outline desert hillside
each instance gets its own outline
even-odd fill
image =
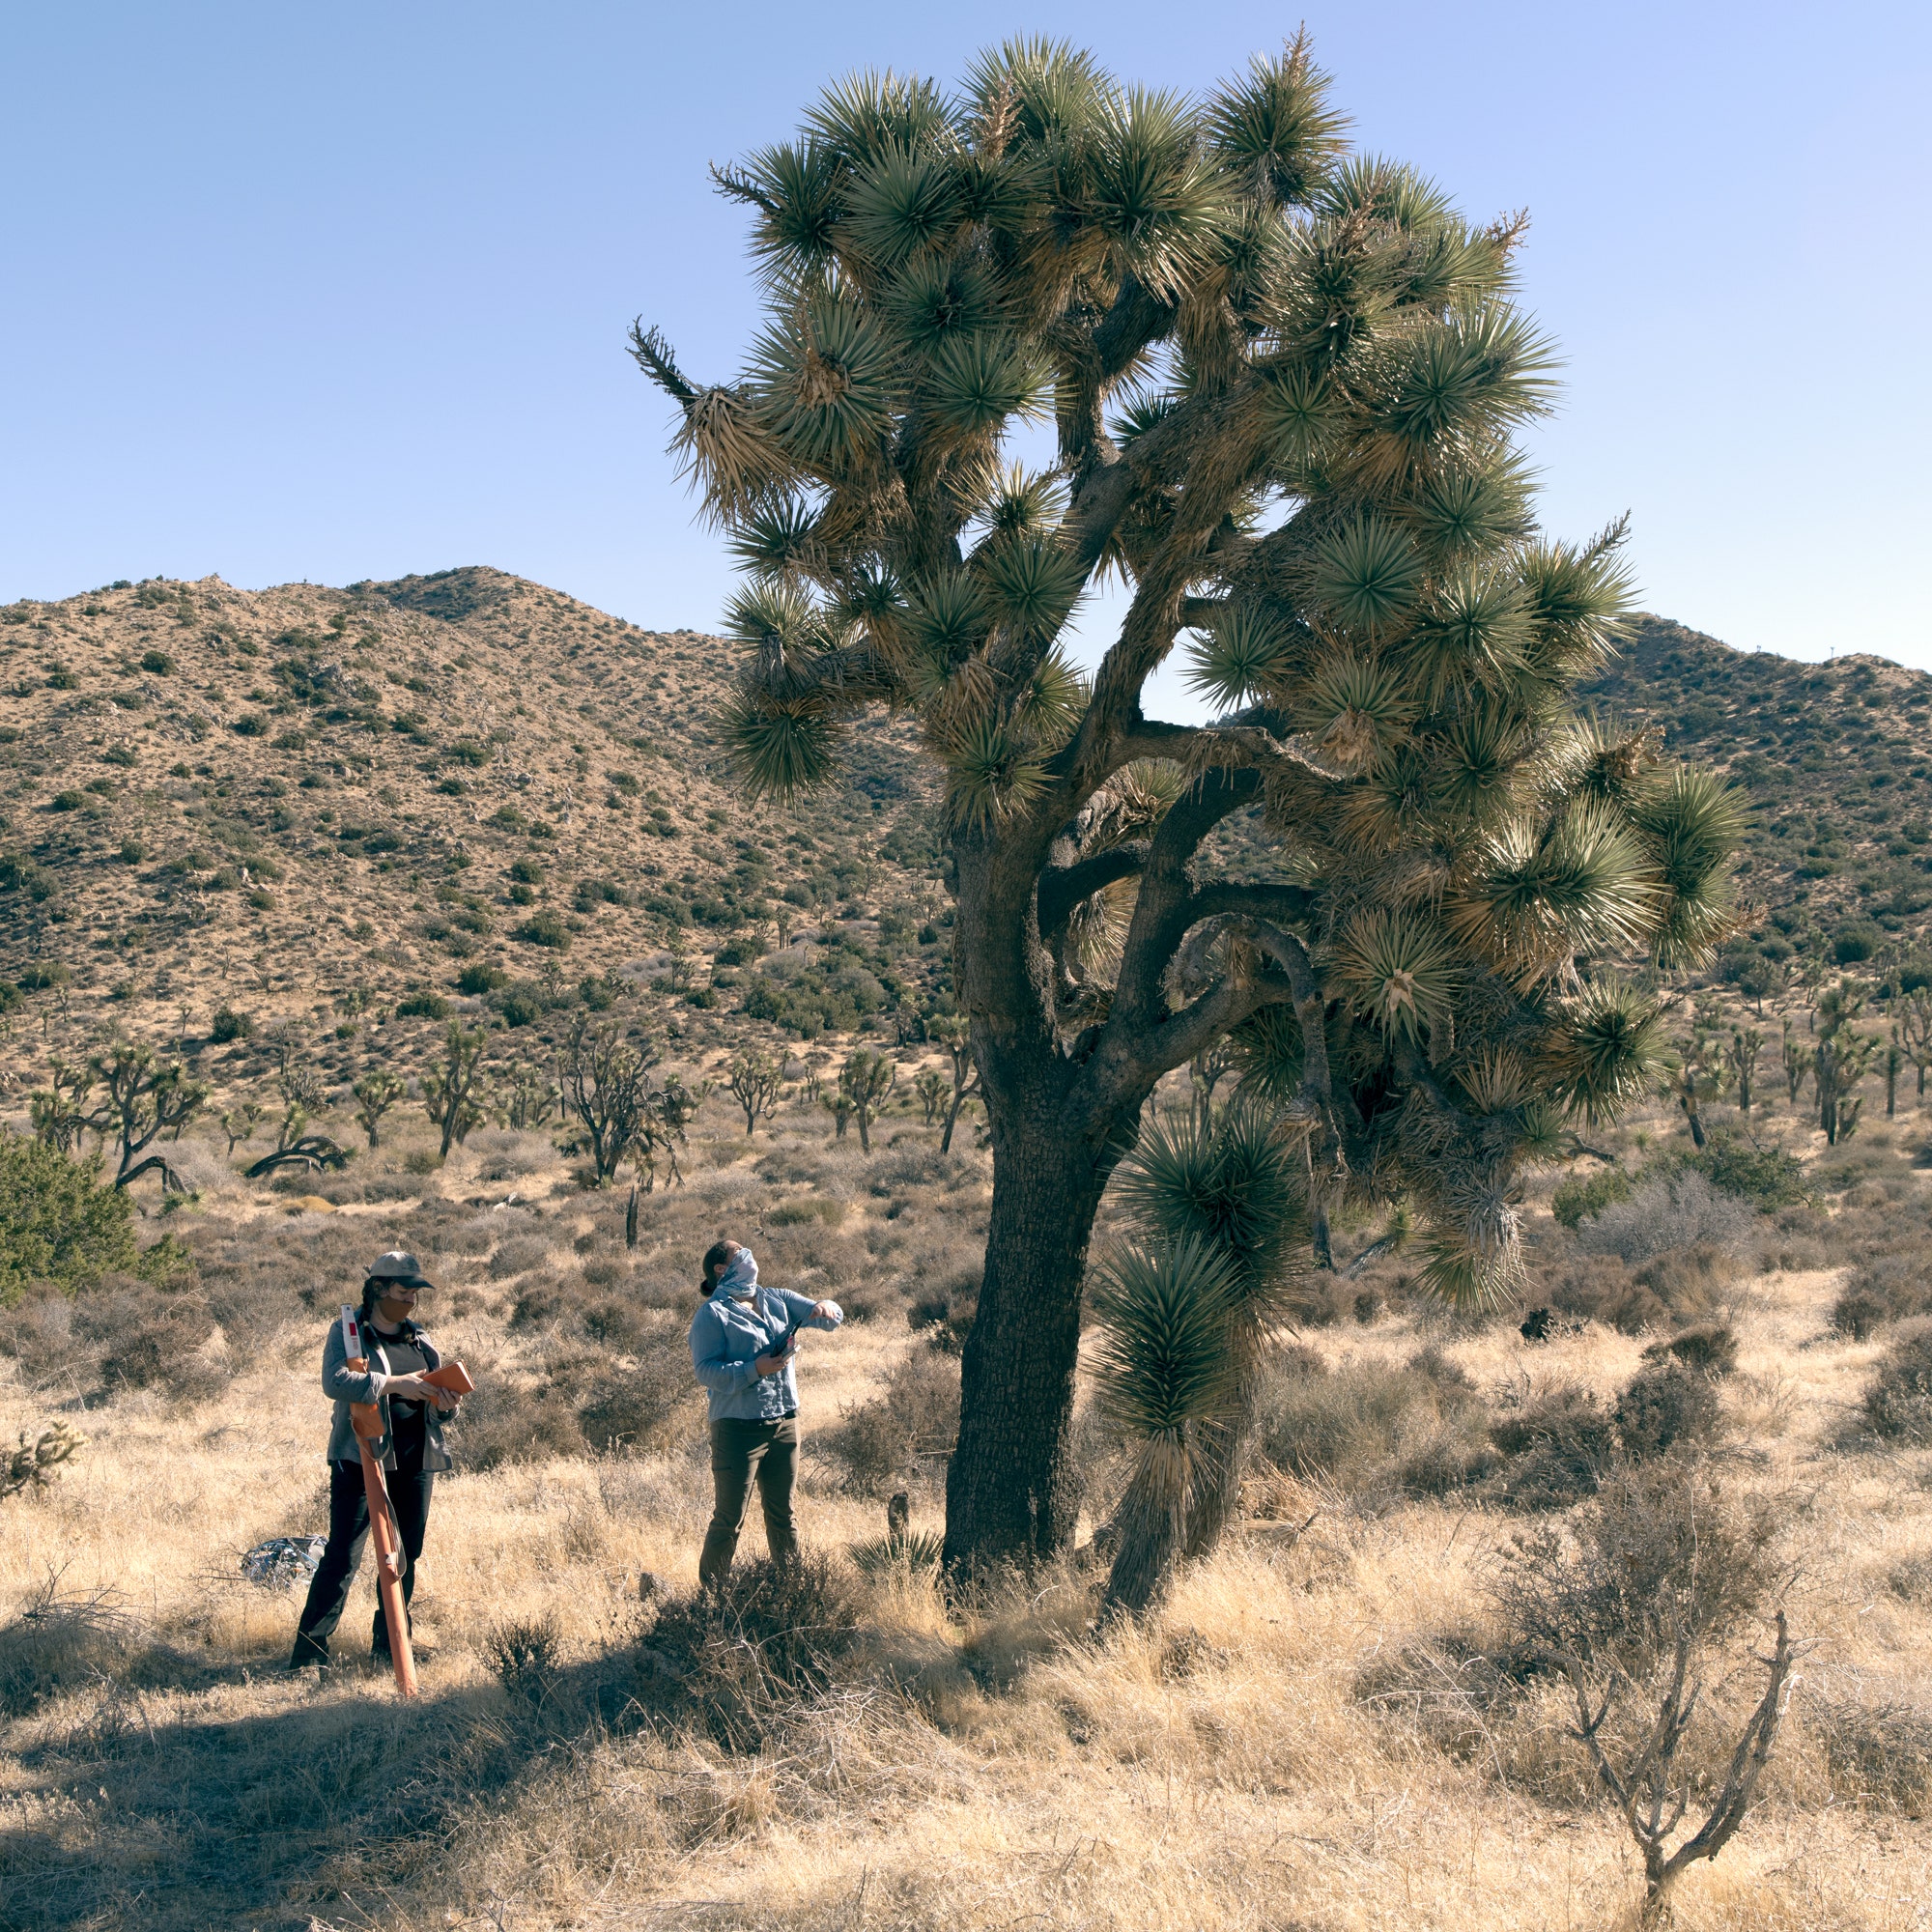
[[[642,998],[660,1028],[698,1056],[744,1033],[738,965],[767,952],[763,1036],[801,1038],[930,1002],[947,980],[928,794],[905,739],[889,723],[856,733],[850,783],[801,815],[746,804],[721,767],[714,721],[726,682],[720,642],[692,633],[649,634],[503,573],[475,568],[338,590],[298,584],[244,593],[219,582],[144,583],[0,611],[0,978],[14,1022],[0,1063],[16,1084],[41,1077],[36,1062],[112,1031],[193,1051],[225,1007],[248,1023],[296,1018],[326,1037],[328,1070],[349,1079],[368,1052],[410,1059],[444,1013],[554,1033],[555,1022],[616,992]],[[252,1070],[245,1052],[207,1063],[224,1091]]]

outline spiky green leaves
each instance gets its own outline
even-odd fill
[[[1253,58],[1247,76],[1223,88],[1208,104],[1208,131],[1210,148],[1223,166],[1239,179],[1248,192],[1281,207],[1304,207],[1310,202],[1346,148],[1347,118],[1327,106],[1328,76],[1312,64],[1306,35],[1297,35],[1277,59]]]
[[[1425,477],[1403,507],[1404,520],[1425,545],[1452,561],[1475,554],[1492,553],[1530,532],[1529,480],[1520,462],[1510,457],[1499,457],[1472,468],[1444,469]]]
[[[1011,415],[1024,420],[1038,420],[1046,407],[1050,372],[1046,364],[1011,337],[999,333],[982,333],[944,339],[930,358],[926,375],[927,404],[934,420],[959,436],[973,436],[999,429]]]
[[[822,704],[810,699],[776,701],[755,693],[744,693],[730,705],[724,722],[725,739],[747,789],[754,796],[767,795],[786,799],[824,783],[836,769],[836,728]]]
[[[1402,366],[1378,413],[1380,426],[1399,445],[1406,462],[1420,467],[1444,448],[1489,444],[1516,425],[1547,412],[1553,397],[1556,359],[1548,339],[1507,304],[1492,303],[1451,316],[1419,331],[1407,346]]]
[[[1229,203],[1221,174],[1201,148],[1194,117],[1181,96],[1136,88],[1113,98],[1102,110],[1087,173],[1085,199],[1088,221],[1107,238],[1117,263],[1161,298],[1175,301],[1184,293],[1189,277],[1211,260]]]
[[[1525,983],[1563,971],[1577,952],[1621,951],[1644,945],[1659,905],[1658,874],[1651,855],[1632,828],[1605,809],[1578,805],[1544,827],[1529,819],[1510,821],[1488,838],[1472,875],[1444,900],[1443,918],[1458,942]]]
[[[1046,773],[1040,748],[1018,721],[1006,718],[988,706],[975,710],[946,735],[940,750],[946,766],[945,810],[949,825],[982,836],[1034,802],[1045,788]]]
[[[1322,659],[1296,693],[1292,714],[1298,728],[1317,740],[1325,753],[1346,767],[1366,767],[1385,751],[1401,743],[1417,714],[1417,705],[1395,667],[1378,659],[1345,651]]]
[[[1036,535],[993,543],[974,557],[974,574],[994,612],[1017,636],[1032,639],[1053,637],[1066,620],[1084,586],[1084,571],[1052,538]]]
[[[1191,1429],[1223,1417],[1233,1394],[1229,1339],[1230,1319],[1237,1296],[1235,1264],[1197,1235],[1156,1248],[1123,1247],[1094,1268],[1090,1293],[1094,1311],[1105,1327],[1094,1358],[1097,1402],[1108,1420],[1141,1442],[1163,1442],[1182,1454]]]
[[[910,258],[937,249],[951,235],[962,214],[961,182],[950,155],[914,153],[895,148],[886,151],[858,174],[849,191],[847,222],[856,251],[885,269],[897,269]]]
[[[1275,1133],[1271,1110],[1237,1103],[1210,1124],[1194,1116],[1159,1116],[1144,1121],[1135,1148],[1117,1172],[1114,1183],[1122,1208],[1150,1242],[1168,1249],[1192,1236],[1233,1263],[1231,1282],[1236,1312],[1253,1321],[1268,1314],[1274,1293],[1293,1264],[1297,1236],[1306,1231],[1299,1142]]]
[[[1387,1036],[1413,1040],[1447,1022],[1466,970],[1435,922],[1420,914],[1378,909],[1353,919],[1336,942],[1330,978],[1333,990],[1350,1000]]]
[[[770,284],[784,290],[805,289],[819,281],[834,259],[836,232],[841,215],[841,157],[820,141],[808,140],[760,150],[739,168],[712,170],[714,179],[724,193],[756,209],[758,216],[753,239],[753,253]]]
[[[743,570],[757,578],[781,577],[807,564],[812,553],[813,511],[802,501],[788,498],[753,507],[732,526],[726,546]]]
[[[1001,310],[991,271],[975,262],[942,258],[915,261],[893,281],[884,301],[895,334],[911,352],[929,355],[946,342],[973,335],[998,325]]]
[[[1390,631],[1407,617],[1424,582],[1423,563],[1406,532],[1383,519],[1370,513],[1350,521],[1318,544],[1313,559],[1314,586],[1319,600],[1340,624],[1372,637]]]
[[[1295,480],[1321,459],[1341,422],[1342,414],[1336,390],[1325,371],[1295,362],[1265,368],[1262,374],[1255,406],[1262,430],[1280,471]]]
[[[808,471],[834,476],[877,455],[880,440],[891,431],[898,394],[894,349],[876,323],[853,303],[822,296],[808,302],[797,318],[770,328],[760,339],[753,360],[753,390],[767,434]]]
[[[1736,922],[1736,894],[1731,866],[1747,826],[1747,807],[1742,793],[1710,772],[1682,764],[1665,773],[1631,814],[1661,874],[1664,899],[1653,945],[1660,964],[1669,967],[1705,964]]]
[[[1607,656],[1634,595],[1634,579],[1620,553],[1625,529],[1621,522],[1582,549],[1548,542],[1529,548],[1518,567],[1533,637],[1532,657],[1545,675],[1574,677]]]
[[[1546,1050],[1546,1067],[1562,1100],[1593,1122],[1611,1120],[1654,1090],[1670,1049],[1655,1000],[1631,986],[1609,982],[1593,984],[1566,1010]]]
[[[1293,648],[1289,635],[1274,613],[1253,603],[1229,604],[1216,613],[1211,626],[1191,648],[1185,679],[1189,686],[1225,710],[1238,709],[1250,696],[1265,691],[1285,668]]]
[[[1506,570],[1491,564],[1471,562],[1453,567],[1430,598],[1403,651],[1426,702],[1436,706],[1451,691],[1479,689],[1495,692],[1509,687],[1523,667],[1530,627],[1521,587]]]

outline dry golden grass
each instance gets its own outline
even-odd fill
[[[320,1524],[324,1410],[312,1373],[326,1309],[242,1358],[218,1396],[177,1406],[150,1390],[121,1394],[84,1416],[92,1445],[62,1484],[0,1520],[0,1694],[13,1641],[36,1604],[97,1605],[57,1690],[0,1721],[0,1924],[56,1928],[775,1927],[1490,1928],[1607,1928],[1634,1924],[1641,1873],[1620,1826],[1595,1800],[1555,1697],[1535,1690],[1446,1751],[1419,1710],[1357,1697],[1363,1675],[1434,1637],[1489,1627],[1488,1578],[1515,1523],[1458,1495],[1424,1503],[1285,1479],[1279,1520],[1252,1521],[1181,1584],[1156,1626],[1094,1635],[1094,1577],[1073,1566],[951,1609],[917,1577],[867,1581],[864,1629],[828,1696],[791,1711],[756,1757],[635,1720],[639,1573],[689,1588],[710,1491],[697,1433],[662,1453],[507,1464],[439,1487],[417,1610],[429,1656],[420,1705],[400,1706],[386,1678],[348,1666],[322,1684],[282,1674],[297,1604],[238,1580],[237,1556],[262,1537]],[[1827,1718],[1838,1706],[1923,1702],[1932,1602],[1932,1455],[1835,1447],[1882,1341],[1850,1342],[1828,1327],[1837,1275],[1824,1271],[1750,1276],[1731,1291],[1741,1362],[1725,1385],[1720,1481],[1775,1497],[1797,1569],[1787,1599],[1795,1630],[1813,1639],[1764,1794],[1737,1841],[1680,1885],[1677,1923],[1703,1932],[1894,1932],[1932,1917],[1932,1826],[1828,1763]],[[683,1269],[713,1230],[753,1231],[776,1199],[821,1195],[848,1205],[826,1266],[893,1278],[904,1298],[973,1236],[982,1185],[867,1187],[879,1168],[799,1114],[749,1145],[715,1107],[701,1127],[686,1193],[651,1201],[642,1257]],[[1610,1392],[1635,1372],[1645,1341],[1588,1324],[1532,1349],[1507,1324],[1469,1329],[1419,1310],[1303,1335],[1328,1360],[1401,1364],[1432,1341],[1486,1392],[1569,1380]],[[822,1432],[918,1345],[892,1304],[868,1321],[808,1339],[803,1378],[808,1423]],[[468,1290],[469,1313],[437,1328],[446,1347],[533,1373],[556,1332],[506,1329],[512,1292],[476,1253],[447,1256],[445,1293]],[[809,1449],[801,1520],[810,1544],[835,1552],[879,1532],[880,1504]],[[611,1202],[571,1193],[560,1164],[515,1183],[543,1212],[552,1273],[609,1224]],[[533,1696],[504,1690],[487,1659],[498,1624],[548,1616],[558,1637],[553,1675]],[[1719,1720],[1754,1697],[1747,1659],[1732,1652],[1692,1751],[1716,1765]],[[49,1408],[7,1368],[0,1429],[33,1426]],[[209,1211],[277,1226],[287,1205],[239,1188]],[[460,1200],[478,1187],[472,1154],[424,1184]],[[402,1203],[347,1210],[379,1240],[411,1212]],[[343,1623],[345,1655],[372,1613],[366,1571]],[[915,1526],[939,1527],[937,1489],[916,1489]],[[811,1181],[773,1179],[787,1161],[813,1166]]]

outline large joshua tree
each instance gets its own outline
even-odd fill
[[[1429,1281],[1463,1299],[1499,1293],[1517,1265],[1517,1171],[1558,1149],[1567,1113],[1608,1110],[1655,1081],[1662,1042],[1650,1005],[1601,970],[1612,954],[1694,960],[1726,929],[1736,809],[1707,777],[1661,767],[1648,740],[1575,715],[1567,694],[1607,653],[1628,593],[1618,526],[1577,547],[1539,536],[1512,431],[1549,406],[1551,350],[1509,298],[1520,217],[1474,227],[1409,168],[1352,154],[1300,41],[1202,100],[1121,86],[1067,47],[1017,42],[977,61],[955,97],[923,80],[864,74],[828,90],[794,139],[714,175],[750,214],[767,318],[744,375],[715,386],[689,381],[656,330],[635,330],[633,352],[681,412],[674,444],[747,574],[725,622],[744,656],[729,735],[753,787],[798,794],[833,776],[849,719],[874,705],[912,716],[942,780],[956,912],[954,975],[990,1121],[995,1180],[982,1293],[963,1364],[962,1428],[949,1476],[948,1554],[953,1563],[1047,1551],[1071,1536],[1079,1492],[1067,1451],[1084,1264],[1096,1206],[1156,1081],[1230,1034],[1300,1146],[1317,1261],[1340,1199],[1408,1200],[1430,1233]],[[1070,666],[1062,641],[1076,603],[1111,573],[1132,597],[1091,683]],[[1186,727],[1143,715],[1146,681],[1181,642],[1219,721]],[[1258,814],[1272,873],[1236,884],[1218,863],[1217,828]]]

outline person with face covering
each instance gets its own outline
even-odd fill
[[[795,1369],[796,1331],[803,1327],[834,1330],[844,1320],[838,1304],[759,1285],[756,1260],[747,1247],[724,1238],[703,1256],[702,1302],[690,1324],[690,1343],[696,1375],[707,1391],[715,1507],[699,1559],[700,1585],[721,1587],[731,1566],[753,1485],[758,1489],[770,1555],[777,1562],[795,1558],[797,1543],[792,1504],[800,1444]]]
[[[329,1663],[329,1640],[342,1613],[369,1530],[368,1503],[358,1445],[351,1418],[352,1404],[376,1404],[382,1416],[384,1435],[371,1448],[384,1469],[405,1565],[400,1586],[406,1607],[413,1592],[436,1474],[452,1466],[442,1444],[441,1414],[456,1407],[456,1398],[419,1378],[440,1366],[440,1356],[414,1316],[421,1292],[429,1288],[414,1255],[396,1250],[380,1256],[368,1271],[355,1322],[356,1349],[348,1348],[340,1321],[330,1322],[322,1363],[322,1390],[334,1404],[327,1455],[331,1468],[328,1540],[300,1616],[290,1667],[294,1670]],[[373,1657],[381,1664],[390,1662],[388,1630],[379,1603],[372,1631]],[[359,1373],[348,1365],[355,1358],[367,1364]]]

